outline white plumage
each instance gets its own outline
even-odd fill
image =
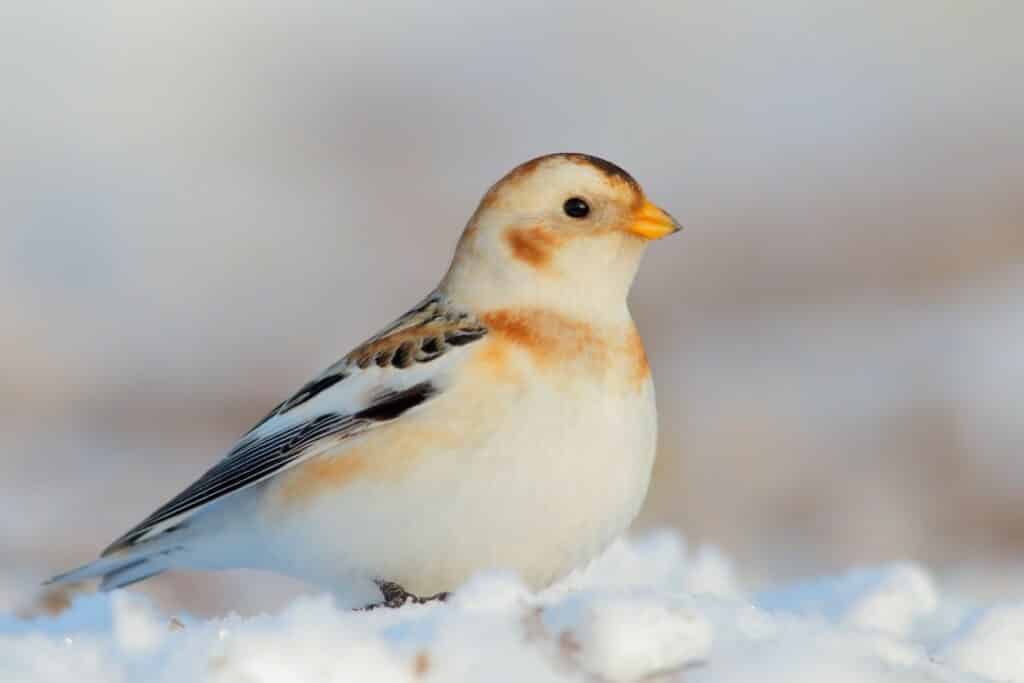
[[[447,275],[427,299],[282,402],[202,478],[114,543],[99,560],[51,580],[60,582],[102,577],[102,589],[116,588],[170,569],[258,568],[276,571],[339,589],[360,578],[403,588],[395,605],[409,597],[453,590],[474,572],[490,568],[515,569],[531,586],[542,587],[592,558],[633,520],[646,494],[656,446],[656,415],[653,386],[643,347],[625,301],[646,243],[679,229],[672,219],[647,201],[636,182],[617,166],[583,154],[545,156],[516,168],[489,191],[464,232]]]

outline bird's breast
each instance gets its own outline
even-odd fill
[[[464,361],[454,370],[444,391],[424,407],[344,445],[343,451],[312,461],[279,482],[269,497],[278,537],[287,539],[287,548],[316,548],[317,557],[305,566],[332,567],[397,582],[408,589],[425,594],[456,588],[475,572],[493,568],[515,570],[532,586],[543,586],[590,559],[631,522],[645,497],[655,453],[656,421],[653,387],[643,348],[632,322],[611,330],[532,310],[501,310],[483,316],[489,334],[466,347]]]
[[[503,308],[486,312],[479,317],[488,330],[488,336],[479,347],[473,360],[480,370],[499,381],[548,383],[570,389],[576,385],[600,384],[607,392],[633,394],[641,391],[650,378],[650,370],[642,340],[634,323],[630,319],[617,324],[597,325],[550,310],[535,308]]]

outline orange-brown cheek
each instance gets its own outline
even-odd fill
[[[514,258],[538,270],[549,270],[554,255],[564,241],[553,231],[541,225],[522,228],[509,228],[504,234],[504,240],[509,247]]]

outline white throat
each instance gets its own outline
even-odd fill
[[[452,263],[438,289],[452,300],[479,312],[507,308],[543,308],[574,317],[584,317],[596,321],[618,322],[628,315],[627,297],[638,268],[645,246],[641,240],[618,233],[609,233],[575,240],[560,247],[542,267],[515,258],[506,244],[492,237],[499,231],[477,230],[467,231],[457,248]]]

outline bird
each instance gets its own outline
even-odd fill
[[[48,580],[54,585],[98,578],[101,592],[121,588],[171,570],[264,569],[337,590],[356,580],[375,583],[382,599],[368,608],[441,600],[476,573],[492,569],[515,572],[528,587],[541,590],[594,558],[631,525],[649,489],[657,442],[657,414],[651,368],[626,300],[647,244],[681,230],[678,221],[650,201],[634,177],[610,161],[579,152],[544,155],[517,166],[487,190],[458,240],[450,266],[437,287],[418,304],[281,401],[201,477],[107,547],[96,561]]]

